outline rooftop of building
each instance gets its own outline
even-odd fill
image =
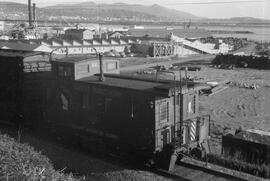
[[[36,44],[30,44],[26,43],[18,42],[2,41],[4,42],[0,42],[0,49],[3,50],[12,50],[28,52],[51,52],[52,50],[52,49],[44,45]]]
[[[138,91],[142,91],[156,94],[167,97],[173,95],[175,86],[176,85],[176,87],[175,91],[179,93],[180,91],[180,83],[178,80],[175,85],[175,81],[163,80],[159,80],[147,78],[141,78],[134,76],[125,75],[119,74],[105,74],[105,80],[103,81],[99,81],[99,75],[91,76],[87,77],[77,80],[78,82],[82,82],[90,84],[100,85],[104,86],[127,89]],[[201,85],[200,83],[190,82],[189,83],[189,84],[182,83],[181,86],[182,90],[182,94],[190,91],[199,90]]]
[[[40,55],[44,55],[44,53],[42,52],[24,52],[16,51],[18,52],[10,51],[6,51],[0,50],[0,56],[9,57],[30,57]]]
[[[99,58],[95,56],[83,56],[79,55],[81,56],[72,56],[61,58],[57,58],[52,61],[55,62],[68,63],[75,64],[79,62],[90,61],[95,61],[99,60]],[[117,60],[116,58],[104,57],[102,57],[102,60],[106,61],[113,60]]]
[[[121,38],[107,38],[109,39],[101,38],[96,38],[89,40],[69,39],[58,39],[54,38],[50,39],[45,39],[25,40],[0,40],[0,43],[11,43],[20,44],[18,43],[24,44],[28,44],[38,46],[43,45],[51,47],[88,47],[94,45],[108,45],[112,44],[119,45],[125,45],[130,43],[134,43],[136,40],[136,39],[125,37]]]

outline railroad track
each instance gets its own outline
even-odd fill
[[[207,163],[192,158],[184,156],[184,157],[181,162],[177,165],[176,166],[174,170],[170,172],[169,173],[175,176],[179,176],[177,177],[180,178],[175,180],[180,180],[197,181],[237,181],[269,181],[269,179],[267,179],[248,174],[248,173],[241,172],[213,164],[209,163],[205,164]]]
[[[248,179],[244,179],[230,174],[218,171],[208,168],[197,165],[191,164],[184,161],[178,164],[176,164],[175,169],[172,171],[168,171],[161,169],[155,169],[146,166],[143,170],[152,172],[153,173],[169,178],[173,180],[186,181],[248,181]],[[118,157],[114,155],[110,155],[120,160],[124,159],[122,157]],[[132,163],[128,162],[126,163],[126,158],[122,161],[127,164],[127,165],[131,164],[132,166]],[[140,169],[142,168],[141,165],[137,165],[137,168]]]
[[[186,163],[181,163],[181,164],[176,166],[175,169],[171,172],[170,173],[175,176],[177,176],[180,178],[175,180],[179,180],[198,181],[246,181],[246,180],[241,178],[216,171],[212,170],[206,168],[193,165]]]

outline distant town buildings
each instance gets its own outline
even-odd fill
[[[120,39],[120,38],[124,37],[124,34],[120,32],[116,31],[114,32],[112,32],[108,33],[108,38],[116,38]]]
[[[128,39],[98,39],[86,40],[82,40],[58,39],[50,39],[48,40],[9,40],[14,44],[18,44],[22,43],[27,44],[34,45],[38,46],[43,45],[50,48],[51,50],[55,50],[54,53],[59,54],[69,55],[80,54],[96,54],[96,52],[119,52],[117,53],[123,52],[132,44],[134,44],[136,40]]]
[[[72,39],[85,40],[89,40],[93,39],[93,38],[95,34],[95,32],[89,29],[67,29],[65,32],[65,38],[68,39]]]
[[[99,24],[77,24],[74,28],[62,27],[54,27],[42,28],[38,30],[34,29],[25,28],[21,30],[15,27],[11,30],[18,36],[12,37],[8,37],[16,40],[9,40],[10,42],[17,43],[23,42],[27,44],[44,45],[48,47],[57,54],[69,55],[80,54],[95,54],[96,52],[100,52],[104,53],[109,52],[115,54],[123,53],[122,55],[126,53],[132,53],[136,56],[141,56],[145,57],[149,56],[153,57],[174,56],[185,56],[197,54],[225,54],[233,50],[234,46],[225,42],[221,39],[207,38],[212,36],[209,31],[202,29],[174,29],[173,27],[156,29],[145,29],[144,27],[136,26],[130,29],[126,27],[117,27],[113,28],[109,26],[100,27]],[[1,36],[0,40],[8,40],[7,36]],[[43,35],[41,40],[41,34]]]

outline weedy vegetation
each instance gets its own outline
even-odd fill
[[[0,180],[7,181],[66,181],[78,181],[83,179],[76,178],[71,174],[67,174],[60,171],[55,170],[50,160],[39,152],[35,151],[34,148],[26,144],[19,143],[14,139],[6,135],[0,134]]]
[[[237,159],[232,157],[228,158],[225,158],[218,155],[213,154],[207,154],[207,162],[225,167],[231,169],[238,171],[244,172],[246,173],[260,177],[266,178],[270,178],[270,166],[268,165],[263,164],[261,165],[257,164],[253,164],[241,161]],[[206,161],[206,160],[202,160],[205,161]]]

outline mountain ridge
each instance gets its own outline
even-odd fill
[[[75,18],[88,21],[99,20],[100,18],[106,21],[122,21],[120,20],[129,21],[135,21],[153,22],[163,20],[161,21],[176,22],[183,22],[183,21],[219,23],[252,23],[256,24],[261,23],[270,23],[270,19],[263,19],[251,17],[234,17],[223,19],[219,19],[200,17],[193,15],[193,14],[164,7],[157,4],[146,6],[138,4],[128,4],[121,2],[109,4],[104,3],[98,4],[92,1],[73,4],[59,4],[51,6],[42,7],[37,7],[37,16],[39,20],[45,20],[60,19],[64,17],[70,19]],[[27,9],[27,4],[11,2],[0,2],[0,19],[27,19],[28,14]]]
[[[192,14],[181,11],[166,8],[156,4],[150,6],[146,6],[137,4],[116,3],[110,4],[97,4],[94,2],[90,1],[86,2],[74,4],[58,4],[53,6],[49,6],[40,8],[37,8],[37,14],[44,18],[51,16],[68,16],[70,17],[75,16],[79,16],[83,18],[89,18],[95,16],[102,16],[108,18],[119,18],[121,19],[134,17],[136,19],[160,20],[177,21],[187,19],[197,19],[200,18]],[[12,17],[12,13],[17,14],[25,14],[21,18],[27,16],[27,4],[8,2],[0,2],[2,7],[1,10],[3,11],[2,16],[6,14]]]
[[[148,6],[141,5],[137,4],[131,4],[121,3],[123,2],[108,4],[104,3],[100,4],[96,4],[95,2],[90,1],[88,2],[81,3],[70,5],[60,6],[58,5],[45,7],[45,9],[52,9],[79,8],[83,8],[87,9],[87,8],[91,9],[106,10],[111,9],[109,10],[115,9],[140,13],[143,13],[151,15],[151,16],[162,17],[170,19],[179,19],[177,20],[184,19],[196,19],[200,18],[192,14],[185,12],[167,8],[164,7],[156,4]]]

